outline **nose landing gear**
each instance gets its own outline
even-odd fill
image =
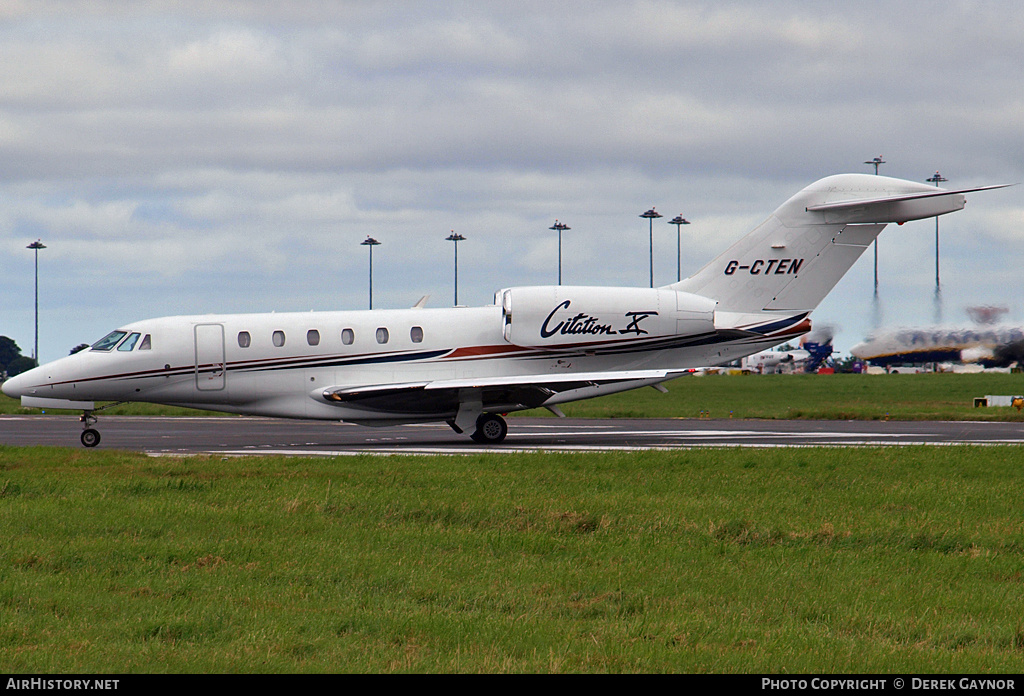
[[[102,410],[123,404],[128,402],[123,401],[108,404],[92,410],[85,410],[79,420],[83,425],[83,430],[80,437],[81,442],[84,447],[91,448],[96,446],[100,443],[101,437],[99,432],[91,426],[97,423],[98,419],[93,413]]]
[[[91,427],[98,419],[92,415],[92,411],[85,411],[79,420],[83,423],[83,431],[80,437],[83,446],[89,448],[94,447],[99,444],[101,437],[99,432]]]

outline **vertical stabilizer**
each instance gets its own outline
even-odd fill
[[[743,313],[766,311],[812,311],[838,282],[888,223],[932,217],[961,209],[965,202],[964,192],[943,190],[927,184],[873,175],[844,174],[824,178],[807,187],[778,208],[767,220],[694,275],[670,286],[674,289],[704,296],[718,301],[717,311]]]

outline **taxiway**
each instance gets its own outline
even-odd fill
[[[703,447],[769,447],[994,444],[1024,445],[1024,424],[984,422],[655,419],[600,419],[510,418],[508,438],[500,445],[482,446],[440,424],[371,428],[331,422],[282,420],[246,417],[152,417],[110,416],[100,419],[101,449],[133,450],[153,455],[219,454],[224,455],[276,454],[314,456],[332,456],[364,453],[387,454],[465,454],[501,451],[590,451],[645,450]],[[20,446],[38,445],[78,447],[81,425],[75,416],[0,416],[0,444]]]

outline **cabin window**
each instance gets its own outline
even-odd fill
[[[130,334],[128,338],[123,341],[118,347],[117,350],[121,352],[129,352],[133,350],[140,337],[140,333],[135,332]]]
[[[376,330],[376,339],[379,344],[384,344],[388,342],[389,338],[389,333],[387,328],[381,327]]]
[[[307,332],[307,341],[308,345],[313,346],[319,345],[320,341],[320,334],[318,330],[312,329]]]
[[[138,348],[140,351],[145,350],[151,350],[151,335],[146,334]]]
[[[341,340],[344,345],[352,345],[354,341],[354,331],[350,328],[344,328],[341,333]]]
[[[243,348],[247,348],[251,346],[251,334],[247,331],[241,331],[238,335],[238,343],[239,347]]]
[[[417,326],[413,326],[410,331],[410,337],[413,343],[421,343],[423,340],[423,331],[422,327]]]
[[[114,348],[127,333],[124,331],[113,331],[106,336],[95,343],[91,346],[91,350],[108,352]]]
[[[272,338],[274,346],[279,347],[284,347],[286,339],[285,334],[283,331],[278,330],[273,332]]]

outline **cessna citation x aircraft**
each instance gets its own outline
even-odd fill
[[[462,308],[185,316],[154,319],[123,325],[85,350],[11,378],[1,388],[27,406],[84,410],[81,443],[90,448],[101,440],[93,426],[96,401],[142,401],[250,415],[344,421],[368,426],[441,421],[483,443],[500,443],[508,433],[504,413],[545,406],[559,415],[558,404],[648,386],[657,386],[691,368],[723,364],[809,332],[809,315],[887,224],[938,216],[964,208],[967,189],[956,191],[877,175],[845,174],[825,178],[796,193],[763,223],[690,278],[657,289],[565,286],[517,287],[497,291],[493,306]]]

